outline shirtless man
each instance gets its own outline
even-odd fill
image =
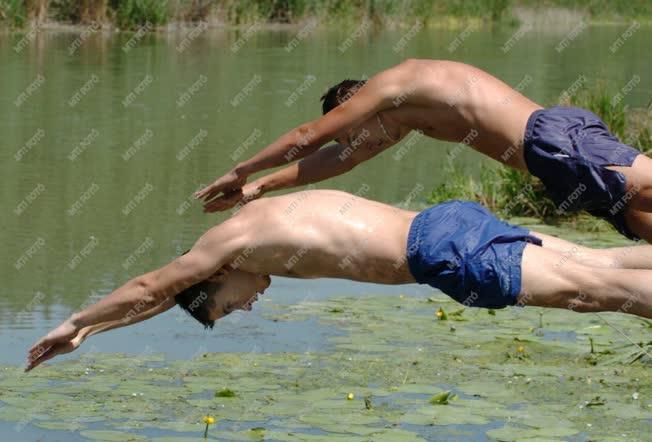
[[[429,137],[468,145],[482,153],[508,166],[527,171],[541,179],[557,206],[569,211],[583,209],[610,222],[622,234],[632,239],[641,238],[652,242],[652,160],[631,147],[620,143],[597,116],[585,110],[569,107],[543,108],[493,76],[473,66],[451,61],[409,59],[402,63],[379,73],[365,82],[346,80],[330,89],[322,98],[324,116],[300,126],[283,135],[252,158],[237,165],[230,171],[195,195],[204,200],[205,212],[229,209],[242,200],[251,200],[269,191],[321,181],[346,172],[397,143],[411,131],[418,130]],[[302,159],[299,163],[246,184],[247,177],[257,172]],[[338,143],[320,150],[321,146],[332,140]]]
[[[310,278],[326,277],[387,284],[423,283],[438,288],[462,304],[472,307],[501,308],[511,305],[569,308],[580,312],[621,311],[652,319],[652,245],[611,249],[590,249],[502,222],[477,203],[456,201],[443,203],[419,213],[403,210],[338,191],[312,190],[251,202],[229,219],[207,231],[188,252],[158,270],[136,277],[95,304],[73,315],[29,349],[27,371],[58,354],[74,351],[88,335],[141,321],[170,309],[177,303],[205,326],[212,327],[215,321],[236,309],[251,310],[251,305],[270,284],[270,275]]]

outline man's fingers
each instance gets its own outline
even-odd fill
[[[60,354],[67,353],[74,349],[72,343],[68,342],[66,343],[61,343],[48,348],[48,349],[32,358],[33,357],[28,357],[28,363],[24,371],[29,371],[44,362]]]
[[[222,196],[204,204],[204,212],[209,212],[221,211],[226,210],[235,206],[241,199],[242,195],[238,192],[238,193],[231,195]]]
[[[29,371],[46,361],[61,353],[50,349],[36,360],[29,362],[25,370],[25,371]]]
[[[201,199],[211,198],[219,193],[221,190],[219,185],[212,184],[196,193],[197,197]]]
[[[195,193],[196,197],[203,200],[207,201],[213,198],[222,192],[227,193],[234,190],[233,184],[232,182],[230,188],[228,184],[229,183],[225,184],[217,181],[216,182]]]
[[[33,345],[28,351],[30,354],[38,352],[42,352],[46,349],[52,345],[51,340],[51,339],[46,336],[42,338]]]
[[[208,212],[223,211],[235,206],[242,199],[243,195],[241,189],[237,189],[229,192],[210,201],[206,201],[204,204],[204,212]]]
[[[38,354],[33,357],[28,357],[28,364],[24,371],[29,371],[39,365],[43,362],[55,356],[56,354],[52,347],[39,354]]]
[[[195,197],[198,199],[203,199],[210,198],[214,195],[217,194],[215,193],[213,185],[211,185],[195,193]]]
[[[51,337],[48,335],[38,341],[29,349],[28,353],[31,358],[35,358],[39,356],[45,352],[51,347],[56,346],[62,338]]]
[[[48,356],[49,352],[49,350],[39,355],[37,355],[34,358],[28,357],[27,364],[25,368],[26,373],[42,363],[44,361],[45,361]]]

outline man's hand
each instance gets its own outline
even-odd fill
[[[242,188],[225,194],[216,198],[211,201],[204,204],[204,212],[209,213],[219,211],[224,211],[239,205],[243,205],[255,199],[259,198],[263,194],[261,186],[255,182],[249,184],[245,184]]]
[[[204,205],[205,211],[210,212],[215,210],[206,210],[206,208],[212,201],[216,197],[221,193],[224,194],[219,198],[223,198],[228,194],[238,191],[240,191],[246,182],[247,177],[234,169],[219,178],[211,184],[200,190],[194,194],[196,198],[204,200]]]
[[[83,340],[83,334],[80,334],[76,326],[69,319],[50,332],[30,348],[28,356],[27,365],[24,371],[29,371],[42,363],[58,355],[71,352],[78,348]]]

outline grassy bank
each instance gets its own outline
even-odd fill
[[[570,222],[583,229],[602,229],[607,223],[598,222],[586,213],[571,213],[560,210],[546,195],[543,184],[536,178],[529,174],[503,166],[484,167],[478,177],[473,177],[455,167],[451,160],[448,164],[450,178],[432,191],[427,202],[434,204],[451,199],[461,199],[478,201],[504,218],[523,217],[533,217],[553,223]],[[619,92],[604,85],[597,85],[580,91],[563,104],[571,105],[591,110],[602,118],[614,134],[622,141],[647,153],[652,152],[652,134],[649,127],[648,109],[628,109],[619,98]]]
[[[0,0],[0,21],[9,26],[21,28],[31,23],[57,22],[61,23],[84,24],[96,22],[121,28],[135,28],[148,23],[157,27],[172,22],[195,22],[201,20],[230,25],[239,25],[253,23],[298,23],[310,18],[317,18],[322,23],[352,24],[364,18],[386,25],[414,24],[415,20],[420,20],[427,24],[461,25],[467,22],[502,23],[513,24],[517,22],[515,10],[521,6],[537,10],[554,8],[568,10],[585,15],[597,21],[630,21],[635,18],[646,21],[652,20],[652,2],[644,0],[520,0],[440,0],[436,2],[429,0]]]

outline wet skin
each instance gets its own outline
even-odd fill
[[[233,217],[209,230],[199,238],[191,250],[160,269],[136,277],[98,302],[75,314],[29,349],[29,369],[56,355],[74,350],[88,335],[138,322],[163,312],[175,305],[174,295],[198,282],[209,280],[221,283],[211,294],[212,318],[217,319],[238,308],[249,309],[253,301],[270,283],[270,275],[310,278],[328,277],[387,284],[415,283],[407,264],[407,235],[415,213],[338,191],[314,190],[257,200],[244,206]],[[576,311],[621,311],[652,318],[652,246],[604,249],[591,249],[540,233],[531,233],[543,240],[543,247],[527,244],[522,261],[522,289],[518,302],[529,305],[572,309]]]
[[[257,198],[269,191],[317,182],[345,173],[396,144],[412,131],[419,131],[428,137],[466,145],[510,167],[527,171],[523,153],[523,142],[526,124],[532,112],[542,107],[492,75],[468,64],[443,60],[410,59],[375,75],[349,99],[320,118],[301,125],[281,136],[252,158],[237,165],[233,169],[195,195],[204,200],[205,212],[229,209],[241,202]],[[638,188],[629,202],[625,214],[628,227],[641,238],[652,241],[652,160],[641,154],[631,167],[612,167],[625,175],[628,189]],[[292,162],[289,167],[246,183],[248,175]],[[319,148],[334,139],[337,144]]]

